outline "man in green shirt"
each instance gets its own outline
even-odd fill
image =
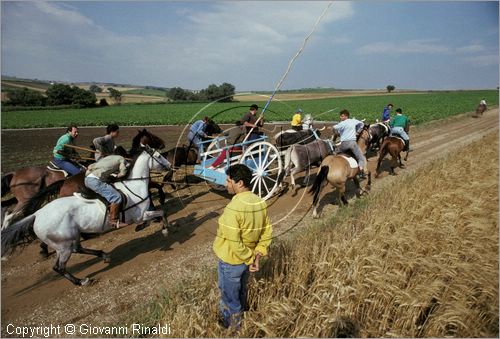
[[[401,108],[396,109],[396,116],[392,120],[390,124],[391,130],[391,136],[396,136],[400,137],[404,140],[405,144],[403,151],[409,151],[409,137],[407,133],[409,130],[409,121],[408,117],[402,114]]]
[[[227,328],[239,329],[241,321],[241,313],[247,309],[247,288],[249,273],[258,271],[260,258],[267,255],[267,250],[271,242],[272,234],[272,228],[267,213],[267,205],[262,199],[249,190],[253,173],[248,167],[242,164],[238,164],[228,167],[226,181],[228,192],[235,195],[226,207],[218,222],[217,236],[213,244],[213,250],[219,259],[218,268],[218,285],[221,293],[220,308],[220,314],[223,326]]]
[[[65,147],[65,145],[74,145],[74,141],[78,135],[78,128],[74,125],[70,125],[67,129],[65,134],[59,138],[53,150],[53,161],[55,165],[64,170],[70,175],[74,175],[78,173],[84,169],[69,159],[71,155],[77,155],[76,151],[72,148],[68,147]]]

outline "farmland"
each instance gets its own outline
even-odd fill
[[[364,96],[339,97],[309,100],[298,100],[282,101],[274,99],[265,114],[266,121],[289,121],[295,108],[300,107],[306,113],[310,113],[314,116],[318,116],[318,120],[329,121],[337,120],[339,110],[347,108],[353,117],[373,121],[379,117],[383,107],[391,101],[396,107],[401,107],[415,125],[425,122],[467,112],[473,111],[481,99],[485,98],[490,107],[498,105],[498,90],[484,90],[482,91],[461,91],[421,92],[413,94],[395,94]],[[83,126],[102,126],[114,121],[123,126],[169,125],[184,124],[204,116],[211,116],[219,123],[231,123],[240,118],[248,106],[254,102],[244,101],[245,96],[237,97],[238,102],[227,103],[145,104],[141,105],[129,104],[119,106],[115,105],[101,108],[79,109],[66,109],[60,110],[3,112],[2,117],[2,128],[23,128],[58,127],[65,126],[71,122]],[[255,102],[262,108],[268,99],[262,94],[262,101]]]

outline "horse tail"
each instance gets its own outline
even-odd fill
[[[10,183],[14,175],[14,173],[12,172],[7,174],[1,178],[1,197],[3,197],[10,192]]]
[[[24,216],[32,214],[42,207],[42,206],[46,201],[50,200],[60,192],[62,186],[65,182],[65,178],[61,180],[57,181],[47,187],[43,188],[38,192],[24,204],[21,213],[22,216]]]
[[[327,177],[329,170],[329,166],[322,166],[320,170],[320,171],[316,177],[314,182],[310,190],[309,191],[310,194],[314,194],[313,199],[313,206],[316,205],[319,195],[321,188],[322,183]]]
[[[37,238],[36,234],[34,232],[33,227],[36,216],[34,215],[30,215],[13,224],[8,227],[4,228],[1,233],[1,253],[2,257],[7,254],[12,252],[18,246],[23,246],[23,247],[27,245]]]

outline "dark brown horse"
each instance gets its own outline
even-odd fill
[[[403,150],[405,146],[404,140],[398,137],[391,136],[386,138],[382,144],[380,148],[376,171],[376,178],[380,173],[379,171],[382,161],[387,154],[391,154],[390,169],[390,174],[395,175],[394,169],[398,164],[400,168],[404,168],[404,165],[401,160],[401,154],[400,154]],[[404,160],[407,161],[409,151],[406,151],[406,154]]]

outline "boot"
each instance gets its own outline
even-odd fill
[[[366,177],[365,173],[363,169],[360,169],[358,174],[359,178],[363,180],[364,179],[366,179]]]
[[[404,151],[408,152],[409,150],[410,152],[409,143],[411,141],[407,140],[405,142],[405,146],[403,150]]]
[[[120,205],[118,204],[113,204],[113,203],[109,205],[109,212],[108,225],[112,228],[118,228],[126,226],[128,226],[128,224],[120,222],[119,219],[119,215]]]

